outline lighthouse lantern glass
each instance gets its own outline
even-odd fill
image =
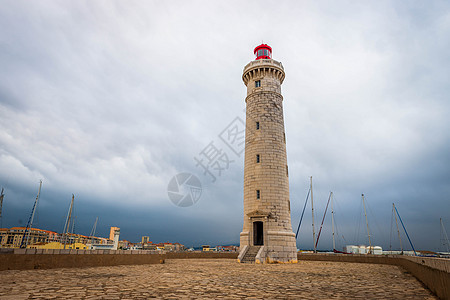
[[[268,50],[266,49],[260,49],[258,52],[258,56],[268,56]]]
[[[257,46],[254,53],[255,53],[256,57],[257,60],[262,59],[271,59],[272,55],[270,46],[269,46],[265,44],[260,44],[262,45]]]

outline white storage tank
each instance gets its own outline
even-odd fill
[[[344,245],[343,251],[347,253],[355,254],[359,254],[359,247],[354,245],[346,245],[345,247]]]

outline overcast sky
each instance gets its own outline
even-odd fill
[[[71,197],[75,193],[75,232],[88,235],[98,215],[98,235],[107,236],[110,226],[121,227],[121,238],[138,242],[143,234],[155,242],[169,241],[192,245],[238,243],[243,221],[243,155],[233,153],[218,136],[234,119],[245,120],[245,87],[241,79],[243,67],[254,58],[253,49],[263,41],[273,47],[273,58],[283,63],[287,75],[282,87],[286,131],[293,228],[297,227],[309,185],[309,176],[313,176],[316,222],[320,223],[330,190],[334,193],[339,248],[346,244],[368,244],[360,194],[365,193],[372,242],[385,248],[390,246],[392,202],[396,205],[416,249],[441,250],[439,217],[450,231],[450,3],[446,1],[82,1],[1,1],[0,11],[0,186],[4,187],[3,227],[26,225],[41,179],[43,184],[35,226],[61,232]],[[202,183],[202,194],[197,203],[188,207],[175,206],[169,199],[167,190],[170,179],[182,172],[192,173]],[[214,181],[194,161],[211,142],[233,161]],[[311,211],[308,204],[297,244],[302,249],[312,248]],[[331,249],[331,219],[328,213],[319,245],[320,249]],[[395,249],[399,244],[396,238],[391,241]]]

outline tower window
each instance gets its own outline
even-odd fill
[[[256,157],[256,163],[260,163],[260,154],[257,154]]]
[[[259,130],[260,128],[260,123],[258,122],[256,122],[256,130]]]
[[[256,199],[260,199],[260,190],[256,190]]]
[[[261,87],[261,82],[262,81],[259,80],[255,81],[255,87]]]
[[[288,165],[286,165],[286,176],[289,176],[288,171]]]

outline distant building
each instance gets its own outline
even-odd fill
[[[126,250],[142,250],[142,244],[140,243],[130,243],[129,246],[130,247]]]
[[[184,251],[186,250],[185,246],[179,243],[174,243],[175,251]]]
[[[213,252],[217,251],[217,248],[211,248],[210,245],[202,245],[202,251],[205,252]]]
[[[383,254],[382,247],[378,246],[369,246],[361,245],[357,246],[353,245],[346,245],[343,250],[345,251],[343,252],[354,254],[370,254],[379,255]]]
[[[93,245],[109,245],[105,247],[118,249],[118,240],[120,232],[120,228],[112,226],[111,231],[114,235],[112,240],[100,237],[91,237],[79,234],[70,233],[66,234],[60,234],[52,231],[35,228],[32,228],[27,231],[25,236],[28,237],[27,248],[42,249],[64,249],[64,244],[66,249],[84,249],[88,248],[93,249]],[[22,240],[26,231],[26,227],[14,227],[10,228],[0,228],[0,248],[20,248],[22,244]]]
[[[152,243],[151,241],[147,243],[142,243],[142,250],[152,250],[156,251],[157,250],[161,251],[174,252],[184,251],[185,250],[185,246],[179,243],[172,243],[168,242],[164,243]]]
[[[228,246],[218,246],[216,247],[218,252],[235,252],[239,251],[239,247],[237,246],[232,245]]]
[[[149,241],[149,236],[142,236],[141,243],[144,244],[149,242],[150,240]]]
[[[110,233],[109,238],[110,240],[114,240],[114,237],[115,233],[117,230],[120,231],[120,228],[116,227],[111,227],[110,229]]]
[[[123,241],[119,241],[119,245],[118,248],[121,249],[125,250],[129,249],[131,244],[133,244],[130,241],[126,240],[121,240]]]
[[[25,231],[27,227],[13,227],[9,229],[4,228],[0,229],[1,236],[0,247],[5,248],[18,248],[21,246]],[[35,228],[31,228],[27,231],[26,235],[27,237],[29,233],[28,241],[28,245],[31,245],[41,243],[46,243],[55,242],[60,240],[60,235],[56,232]]]
[[[64,249],[64,244],[63,244],[59,242],[51,242],[49,243],[41,243],[28,246],[27,248],[36,249]],[[76,242],[72,244],[67,244],[65,248],[67,249],[71,249],[86,250],[87,248],[86,244]]]
[[[90,245],[90,249],[97,250],[116,250],[119,248],[119,244],[120,228],[116,227],[111,227],[110,232],[110,237],[107,243],[93,244]]]
[[[7,228],[0,228],[0,246],[1,248],[3,244],[3,240],[4,238],[7,239],[7,237],[9,229]],[[6,245],[6,241],[5,239],[5,243]]]

